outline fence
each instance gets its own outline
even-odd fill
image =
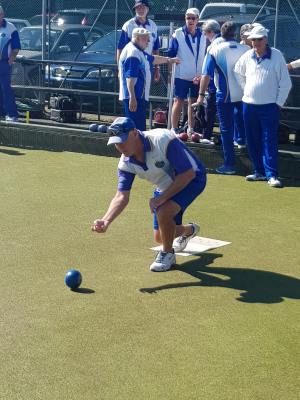
[[[85,69],[91,66],[89,78],[80,80],[81,66],[76,63],[82,44],[78,52],[72,52],[68,55],[69,65],[73,65],[71,69],[65,68],[67,65],[61,62],[45,68],[46,63],[38,63],[34,66],[27,60],[34,57],[29,51],[22,50],[23,59],[14,67],[13,83],[18,86],[23,86],[23,92],[18,89],[17,93],[23,98],[26,90],[26,97],[34,95],[34,98],[44,99],[47,92],[46,87],[53,87],[54,81],[57,86],[66,90],[74,88],[80,95],[80,89],[102,92],[96,105],[96,111],[105,112],[105,106],[111,112],[115,112],[118,108],[117,96],[118,90],[118,82],[115,66],[108,66],[115,63],[115,51],[120,29],[125,21],[133,16],[133,0],[34,0],[26,3],[1,0],[7,17],[28,19],[31,24],[44,23],[40,28],[42,39],[39,59],[47,60],[60,59],[60,56],[53,53],[58,34],[56,30],[58,18],[53,16],[61,10],[73,10],[77,9],[76,13],[82,12],[79,17],[69,11],[61,14],[61,20],[84,25],[81,29],[85,42],[91,42],[104,33],[109,32],[107,36],[110,40],[103,40],[101,52],[92,61],[102,66],[100,69],[88,63]],[[185,10],[191,6],[197,6],[205,18],[213,18],[223,22],[228,19],[234,21],[239,25],[255,21],[260,22],[269,29],[269,42],[282,51],[287,61],[300,58],[300,0],[258,0],[242,1],[239,7],[235,1],[224,2],[217,6],[205,0],[153,0],[150,11],[150,17],[157,22],[163,47],[162,51],[167,48],[170,30],[183,25]],[[159,106],[160,102],[167,103],[167,81],[166,70],[162,67],[162,78],[160,84],[152,84],[151,95],[157,103],[153,106]],[[299,78],[294,75],[293,82],[294,86],[286,105],[291,110],[296,107],[300,107]],[[47,80],[47,68],[56,69],[57,76]],[[92,99],[90,94],[82,92],[81,95]],[[32,86],[45,88],[42,90],[36,89],[33,93]],[[114,99],[112,107],[108,100],[110,97]],[[103,50],[106,58],[105,66],[103,62]],[[56,25],[52,21],[52,17],[56,18]],[[63,44],[59,50],[66,50]],[[102,105],[99,110],[99,100]],[[83,109],[88,106],[83,103]],[[92,103],[96,104],[93,98]]]

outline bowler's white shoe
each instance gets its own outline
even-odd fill
[[[150,265],[150,270],[154,272],[161,272],[168,271],[175,263],[176,265],[176,258],[174,253],[169,253],[161,251],[157,254],[155,261]]]
[[[280,180],[275,177],[271,177],[268,181],[269,186],[273,187],[280,188],[283,186]]]
[[[174,239],[173,244],[174,253],[183,251],[186,247],[189,241],[194,237],[195,237],[200,230],[200,226],[194,223],[191,223],[193,229],[193,233],[191,235],[187,236],[180,236]]]

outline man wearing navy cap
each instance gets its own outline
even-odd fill
[[[11,121],[13,122],[17,121],[18,115],[14,95],[11,86],[11,75],[12,65],[21,47],[20,45],[20,41],[18,32],[14,25],[4,19],[4,11],[1,5],[0,7],[0,117],[5,117],[7,122]]]
[[[122,51],[126,44],[130,42],[132,38],[132,32],[134,28],[143,28],[147,29],[150,33],[150,39],[148,44],[145,50],[148,54],[157,55],[160,47],[160,42],[158,34],[157,26],[154,21],[153,21],[147,17],[150,7],[148,0],[135,0],[134,9],[136,14],[135,17],[125,22],[122,28],[121,35],[118,43],[117,50],[117,64],[119,61],[120,55]],[[154,69],[154,80],[158,81],[160,77],[159,66],[160,65],[156,65]]]
[[[117,192],[103,217],[95,220],[92,226],[92,230],[99,233],[105,233],[112,221],[127,207],[133,182],[136,175],[151,182],[157,186],[153,196],[149,202],[150,209],[154,216],[154,240],[162,245],[162,249],[150,267],[151,271],[161,272],[169,270],[176,262],[174,251],[179,252],[185,248],[189,240],[199,232],[199,226],[193,223],[182,225],[183,214],[187,208],[204,190],[206,183],[206,172],[205,168],[195,155],[170,131],[166,129],[156,129],[144,132],[137,130],[133,121],[129,118],[122,117],[116,119],[109,128],[110,136],[108,145],[114,144],[117,150],[122,154],[118,166],[118,173],[119,179]]]

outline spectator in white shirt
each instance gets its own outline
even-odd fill
[[[247,181],[256,181],[267,180],[270,187],[281,187],[282,185],[278,177],[278,136],[279,112],[285,101],[291,88],[291,82],[285,60],[281,52],[274,48],[269,47],[268,42],[268,30],[261,26],[255,26],[248,37],[252,42],[253,49],[246,52],[238,61],[235,66],[235,71],[237,78],[244,92],[243,99],[243,110],[247,142],[249,155],[254,166],[254,173],[245,177]]]

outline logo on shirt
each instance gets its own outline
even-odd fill
[[[165,166],[165,162],[163,161],[156,161],[155,164],[156,167],[159,168],[163,168]]]

